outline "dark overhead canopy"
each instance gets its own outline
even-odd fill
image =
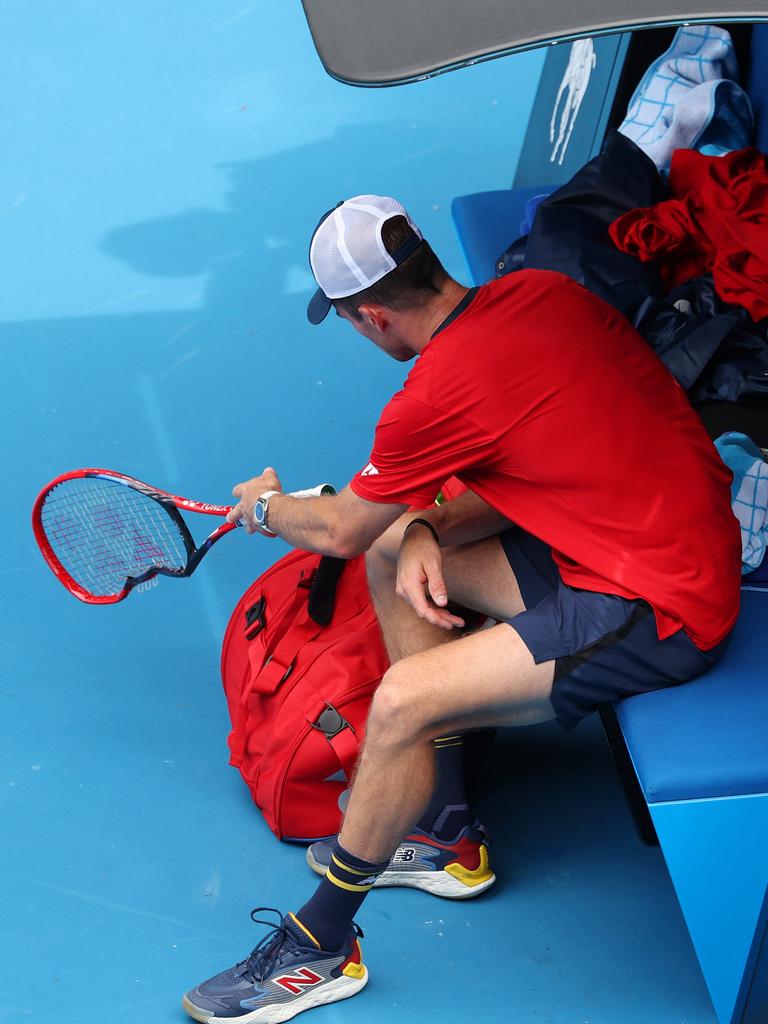
[[[768,19],[768,0],[578,0],[302,0],[317,51],[328,73],[343,82],[363,86],[379,86],[401,84],[481,60],[553,42],[618,31],[694,22],[754,21]]]

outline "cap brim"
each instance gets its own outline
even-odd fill
[[[332,303],[322,290],[318,289],[310,301],[307,308],[307,317],[310,323],[314,325],[320,324],[325,318],[330,310]]]

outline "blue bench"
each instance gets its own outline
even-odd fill
[[[768,641],[768,593],[743,592],[742,610],[731,644],[718,666],[698,681],[629,699],[602,714],[608,737],[630,797],[635,794],[636,821],[646,842],[658,837],[720,1024],[768,1024],[768,674],[761,644]],[[476,285],[494,277],[497,257],[518,234],[528,200],[550,188],[490,191],[456,198],[452,212],[473,280]],[[747,85],[756,113],[758,147],[768,152],[768,25],[759,25],[752,32],[752,67]]]
[[[647,804],[720,1024],[764,1024],[768,1019],[768,676],[762,641],[768,638],[768,592],[743,592],[741,613],[730,646],[718,665],[702,678],[682,686],[633,697],[615,708],[625,743]]]

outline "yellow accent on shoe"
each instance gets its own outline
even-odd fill
[[[355,979],[359,979],[365,976],[366,972],[365,964],[361,963],[350,963],[343,969],[342,973],[347,976]]]
[[[456,862],[447,865],[444,870],[469,887],[474,887],[488,880],[493,874],[489,866],[489,859],[487,849],[485,845],[481,845],[479,850],[480,862],[476,869],[471,870]]]
[[[369,891],[373,886],[373,882],[367,885],[351,884],[339,879],[334,875],[332,873],[330,867],[326,871],[326,879],[335,885],[350,892],[361,893]]]
[[[293,912],[289,912],[289,916],[293,921],[310,939],[317,947],[319,949],[323,948],[313,934],[306,928]]]

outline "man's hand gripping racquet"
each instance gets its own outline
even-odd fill
[[[63,474],[44,487],[35,501],[32,516],[34,534],[45,560],[60,582],[80,600],[93,604],[117,603],[127,597],[133,588],[159,574],[178,577],[190,577],[213,544],[239,526],[241,522],[226,522],[218,527],[197,547],[179,509],[225,518],[233,507],[203,503],[166,492],[123,474],[104,469],[86,468]],[[299,496],[333,492],[327,484],[309,491],[295,492]]]

